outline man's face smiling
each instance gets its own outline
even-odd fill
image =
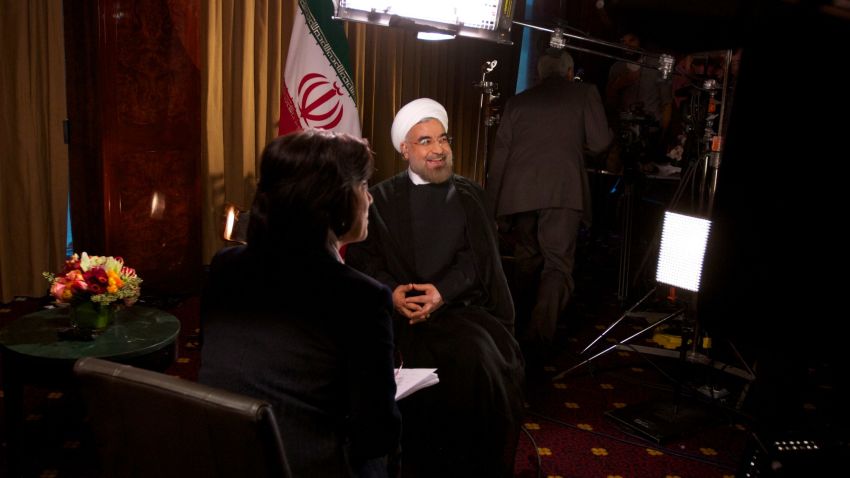
[[[408,133],[404,142],[401,146],[403,157],[407,160],[412,171],[427,181],[433,183],[441,183],[449,179],[452,174],[452,152],[448,136],[440,121],[433,119],[427,119],[413,126]]]

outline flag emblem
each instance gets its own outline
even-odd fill
[[[299,116],[307,126],[331,130],[339,124],[343,116],[345,108],[341,101],[343,94],[342,88],[337,81],[331,82],[326,76],[319,73],[309,73],[302,78],[298,85],[299,109]]]

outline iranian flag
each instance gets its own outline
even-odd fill
[[[309,127],[345,132],[361,137],[361,130],[355,102],[355,93],[348,57],[348,47],[342,23],[331,19],[334,7],[331,0],[298,0],[298,14],[295,19],[285,67],[280,109],[279,135]]]

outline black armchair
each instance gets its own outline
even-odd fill
[[[82,358],[74,366],[88,410],[88,418],[94,433],[103,476],[174,477],[186,478],[191,476],[220,477],[246,476],[257,477],[290,477],[280,434],[271,405],[266,402],[163,374],[94,358]]]

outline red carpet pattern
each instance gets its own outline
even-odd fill
[[[514,473],[518,478],[553,477],[589,478],[692,477],[721,478],[734,477],[750,437],[749,424],[732,407],[741,390],[729,388],[728,402],[710,408],[711,422],[660,444],[635,435],[633,430],[623,428],[606,416],[605,412],[676,396],[671,379],[655,369],[667,370],[676,360],[653,358],[649,360],[633,352],[614,351],[556,381],[550,378],[578,361],[572,350],[578,350],[612,318],[603,314],[595,325],[588,321],[588,330],[575,333],[576,338],[565,340],[569,347],[528,383],[525,431],[520,437]],[[73,389],[27,387],[25,395],[26,420],[23,440],[25,447],[21,456],[26,476],[47,478],[96,476],[96,458],[83,425],[79,405]],[[182,324],[175,362],[166,372],[190,380],[197,379],[200,351],[199,337],[199,303],[197,296],[148,304],[168,311],[178,317]],[[46,304],[45,299],[28,299],[0,306],[0,326]],[[816,413],[819,402],[813,400],[802,405],[805,412]],[[815,392],[829,390],[829,383],[812,383]],[[5,445],[0,458],[0,469],[5,469],[7,457]],[[5,426],[2,432],[5,444]]]
[[[733,477],[748,438],[747,427],[733,420],[706,428],[661,445],[639,437],[631,436],[610,419],[604,416],[604,411],[623,408],[652,399],[652,391],[645,391],[627,376],[640,376],[648,372],[638,366],[592,376],[579,372],[574,376],[570,375],[559,381],[539,384],[529,394],[531,402],[524,427],[533,440],[523,435],[517,454],[516,477],[537,477],[537,450],[544,476],[577,477]]]

